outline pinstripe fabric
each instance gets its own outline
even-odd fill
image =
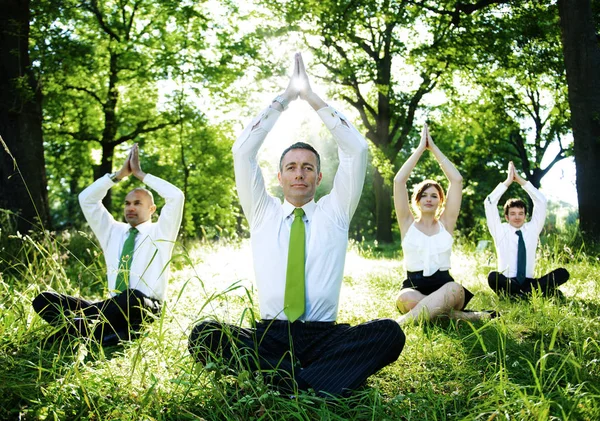
[[[198,361],[205,362],[212,358],[212,354],[221,355],[230,363],[239,362],[251,370],[261,370],[270,376],[269,381],[290,391],[294,388],[287,380],[293,378],[300,390],[310,387],[321,394],[344,395],[357,388],[370,376],[399,357],[405,342],[405,335],[397,323],[390,319],[379,319],[355,326],[345,324],[323,323],[310,323],[279,321],[263,321],[258,323],[256,329],[250,329],[213,322],[201,322],[193,328],[189,340],[189,351]]]

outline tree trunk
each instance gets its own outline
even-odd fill
[[[600,237],[600,214],[597,210],[597,194],[600,184],[600,172],[598,168],[600,161],[600,48],[596,37],[590,0],[558,0],[564,59],[566,68],[570,109],[574,141],[574,153],[577,175],[577,189],[581,230],[587,238],[597,242]]]
[[[31,229],[50,228],[50,223],[43,144],[41,102],[41,94],[31,70],[28,50],[30,13],[28,0],[0,0],[1,15],[0,20],[0,133],[10,153],[4,147],[0,148],[0,207],[21,213],[17,223],[18,231],[25,232]],[[12,156],[18,166],[17,171]]]
[[[389,185],[386,185],[384,180],[377,168],[375,168],[373,182],[376,204],[376,240],[380,243],[392,243],[393,240],[392,235],[392,193]]]

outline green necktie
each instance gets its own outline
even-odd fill
[[[129,288],[129,272],[133,256],[136,235],[139,231],[135,228],[129,228],[129,235],[124,243],[119,264],[119,268],[115,288],[117,291],[122,292]]]
[[[303,220],[304,211],[300,208],[295,208],[294,213],[295,217],[291,227],[286,276],[286,283],[284,301],[284,312],[290,322],[296,321],[305,311],[305,226]]]
[[[517,268],[517,273],[516,277],[519,284],[523,284],[525,280],[526,276],[526,249],[521,230],[518,230],[515,232],[518,237],[518,245]]]

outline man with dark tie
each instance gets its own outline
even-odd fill
[[[108,346],[130,337],[130,332],[139,329],[142,323],[154,319],[151,315],[159,315],[166,293],[171,256],[181,223],[185,195],[177,187],[153,175],[144,173],[140,166],[138,145],[135,143],[121,169],[114,173],[104,175],[79,194],[79,202],[85,217],[97,238],[104,253],[107,270],[108,288],[111,297],[103,301],[95,302],[50,291],[43,292],[34,299],[32,304],[35,310],[43,319],[59,328],[53,338],[59,337],[67,333],[78,336],[91,336]],[[110,188],[131,174],[157,192],[166,201],[157,222],[153,223],[151,219],[156,210],[153,195],[148,189],[137,187],[127,194],[124,205],[124,216],[127,223],[116,221],[103,205],[102,200]]]
[[[405,336],[398,324],[392,319],[375,320],[355,326],[336,323],[348,238],[349,225],[362,191],[367,163],[367,143],[343,115],[327,105],[311,88],[300,53],[295,54],[294,71],[286,91],[279,96],[246,127],[233,146],[235,176],[239,198],[250,227],[253,256],[261,319],[250,329],[213,321],[204,321],[194,326],[189,339],[190,354],[199,362],[222,358],[231,368],[249,370],[262,373],[267,381],[286,393],[294,394],[299,390],[313,389],[321,395],[345,395],[362,384],[369,376],[398,358],[404,345]],[[268,194],[257,158],[258,152],[265,138],[289,103],[299,97],[309,103],[330,131],[338,146],[339,164],[331,192],[315,203],[315,191],[322,178],[319,153],[310,145],[300,141],[284,150],[280,158],[278,178],[284,194],[284,203]]]
[[[513,297],[527,297],[535,289],[539,289],[544,296],[560,295],[562,293],[556,288],[569,280],[569,272],[564,268],[558,268],[538,278],[534,278],[536,259],[536,250],[540,234],[543,228],[546,216],[547,201],[544,195],[529,182],[524,179],[516,171],[512,160],[508,166],[508,172],[507,179],[498,185],[494,190],[485,200],[484,204],[488,228],[495,242],[499,270],[490,272],[488,276],[488,284],[496,293]],[[514,180],[530,195],[534,205],[531,220],[527,223],[527,204],[520,199],[508,199],[504,206],[504,215],[507,223],[502,223],[497,208],[500,197],[505,193]]]

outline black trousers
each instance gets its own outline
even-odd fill
[[[366,379],[383,367],[397,360],[405,344],[405,336],[399,325],[392,319],[380,319],[354,326],[329,322],[291,322],[279,320],[264,320],[257,323],[256,328],[245,328],[213,321],[205,321],[194,326],[189,338],[189,351],[196,360],[205,363],[209,360],[222,357],[232,370],[262,371],[267,381],[290,393],[296,389],[305,390],[311,387],[322,395],[346,395],[363,384]]]
[[[570,276],[568,272],[565,268],[558,268],[539,278],[526,278],[523,284],[519,284],[516,278],[508,278],[500,272],[493,271],[488,274],[488,283],[491,289],[498,294],[504,294],[515,297],[530,295],[534,289],[539,289],[544,296],[553,296],[557,287],[567,282]]]
[[[131,329],[136,330],[145,322],[154,320],[147,315],[160,313],[161,307],[161,302],[149,297],[136,289],[129,289],[107,300],[96,302],[92,302],[79,298],[48,291],[40,294],[33,300],[32,305],[35,311],[45,320],[49,323],[56,326],[63,326],[63,331],[58,333],[69,333],[81,336],[92,336],[98,340],[103,340],[109,336],[113,337],[117,335],[117,339],[127,339]]]

